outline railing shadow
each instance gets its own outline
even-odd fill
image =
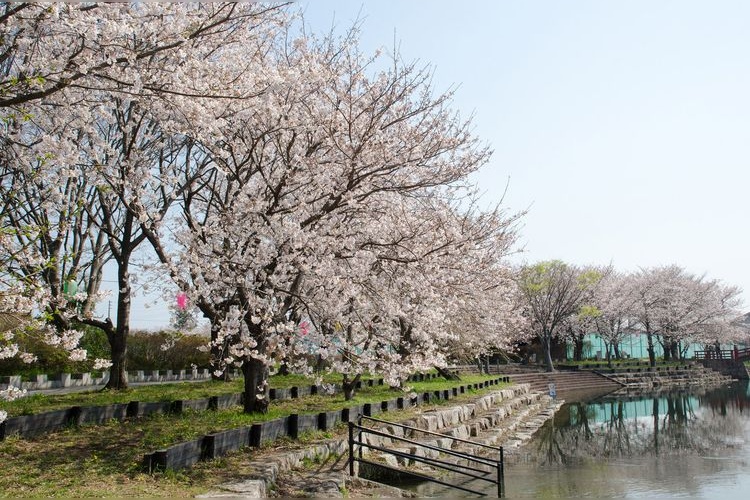
[[[447,487],[482,496],[487,496],[486,492],[477,490],[414,471],[405,471],[388,465],[363,458],[363,449],[368,449],[392,455],[402,459],[407,463],[417,462],[458,475],[468,481],[477,480],[496,485],[498,499],[504,495],[504,481],[503,448],[493,446],[401,424],[359,415],[356,423],[349,421],[349,463],[350,475],[355,476],[354,464],[357,462],[382,469],[402,477],[406,475],[413,479],[432,482]],[[363,420],[398,427],[411,432],[437,436],[443,439],[448,439],[491,450],[499,454],[499,460],[495,460],[470,453],[439,446],[419,442],[415,440],[397,436],[374,428],[362,426]],[[367,442],[362,437],[367,434],[377,436],[435,452],[438,456],[447,455],[458,459],[467,463],[454,462],[380,446]]]

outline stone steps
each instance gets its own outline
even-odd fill
[[[199,497],[206,498],[231,496],[236,497],[265,497],[270,486],[277,483],[281,478],[296,491],[305,496],[332,497],[342,497],[341,491],[368,482],[358,479],[350,482],[348,472],[348,439],[338,438],[298,449],[281,452],[251,462],[247,465],[253,472],[231,484],[222,485],[219,490],[210,492]],[[524,384],[492,392],[469,403],[454,407],[425,411],[420,415],[402,424],[432,431],[454,433],[458,436],[471,436],[474,420],[496,413],[504,415],[515,413],[545,396],[529,393],[529,386]],[[380,423],[377,427],[396,435],[404,432],[399,427]],[[368,438],[366,442],[393,447],[393,440],[384,437],[379,443],[374,435],[372,440]],[[314,472],[302,467],[305,462],[321,463]],[[426,439],[454,441],[451,436],[440,437],[432,436]],[[424,437],[425,433],[413,431],[416,438]],[[394,496],[402,490],[392,490],[386,496]],[[461,428],[470,423],[471,427]]]
[[[403,436],[425,445],[438,447],[485,457],[491,455],[493,451],[478,445],[463,443],[452,438],[466,439],[481,444],[497,447],[506,444],[515,448],[530,438],[536,428],[553,415],[562,403],[553,401],[549,396],[534,392],[522,392],[511,397],[497,401],[489,408],[478,405],[482,410],[467,408],[463,415],[470,418],[461,418],[456,411],[438,412],[434,415],[424,414],[411,423],[405,422],[403,424],[440,432],[445,438],[414,431],[406,430]],[[436,458],[453,463],[466,463],[466,461],[451,455],[417,445],[406,446],[396,440],[382,439],[364,440],[377,446],[390,447],[397,451],[419,457]],[[439,474],[441,469],[434,469],[417,460],[381,453],[371,455],[375,459],[395,468],[412,467],[414,471],[431,475]],[[400,436],[402,434],[398,428],[391,426],[390,432]],[[440,412],[445,426],[441,428]],[[518,386],[526,391],[528,386]]]
[[[574,391],[607,390],[613,391],[619,389],[624,384],[605,376],[596,373],[584,371],[573,371],[569,372],[556,372],[548,373],[544,372],[532,373],[514,374],[510,375],[511,381],[518,383],[522,383],[529,384],[532,391],[548,392],[550,384],[554,383],[557,394],[565,398],[565,393]]]
[[[451,450],[494,460],[499,460],[498,451],[481,446],[503,447],[505,456],[516,451],[522,445],[531,439],[533,435],[543,424],[549,420],[562,405],[563,401],[555,400],[546,395],[539,397],[536,401],[509,414],[495,413],[479,417],[478,421],[486,420],[486,425],[471,426],[470,439],[478,444],[473,445],[457,441]],[[457,474],[453,474],[449,476],[451,483],[471,489],[486,489],[490,483]],[[444,461],[458,465],[465,465],[486,471],[490,478],[496,477],[496,469],[473,461],[448,455],[440,457]],[[443,497],[447,498],[456,493],[454,489],[433,484],[429,496]],[[445,476],[445,471],[421,466],[418,471],[433,476]]]
[[[451,437],[467,439],[479,428],[496,425],[498,421],[514,412],[517,408],[530,405],[542,397],[540,393],[530,393],[528,385],[524,384],[512,388],[502,390],[480,398],[474,402],[455,407],[428,411],[412,419],[399,423],[413,428],[433,432],[437,432],[446,437],[439,437],[416,430],[406,429],[393,425],[364,422],[369,427],[385,432],[398,438],[405,438],[425,444],[443,446],[453,441]],[[365,433],[362,440],[369,445],[391,448],[407,448],[397,440]]]
[[[694,365],[689,368],[683,369],[659,370],[640,370],[636,371],[614,372],[609,376],[625,384],[630,388],[647,388],[663,386],[671,386],[705,384],[712,384],[726,382],[731,380],[731,378],[720,373],[706,368],[700,365]]]

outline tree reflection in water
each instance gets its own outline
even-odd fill
[[[592,402],[578,402],[564,405],[554,418],[546,423],[535,436],[537,447],[527,449],[530,459],[542,465],[569,465],[589,460],[638,457],[643,456],[676,456],[684,453],[707,454],[742,441],[743,430],[742,413],[748,406],[748,393],[723,388],[701,394],[680,392],[631,396],[608,396]],[[737,411],[727,412],[727,404]]]

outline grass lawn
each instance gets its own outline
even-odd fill
[[[243,382],[241,378],[227,383],[215,381],[197,382],[181,382],[135,386],[123,391],[111,391],[97,390],[55,395],[34,394],[11,402],[0,401],[0,409],[7,411],[10,416],[33,414],[76,406],[94,406],[135,401],[149,402],[198,399],[243,392]],[[295,386],[308,386],[313,384],[313,380],[300,375],[288,375],[270,377],[270,386],[274,388],[287,388]],[[323,378],[323,382],[334,383],[341,381],[341,376],[336,374],[326,374]]]
[[[31,439],[11,437],[0,443],[0,461],[3,465],[3,472],[0,476],[0,497],[103,497],[142,497],[151,496],[188,497],[210,490],[214,485],[240,478],[247,465],[261,451],[249,448],[220,459],[199,463],[192,468],[149,475],[139,471],[142,455],[163,447],[216,431],[250,424],[294,413],[316,413],[368,402],[378,402],[402,394],[385,386],[363,387],[352,402],[345,402],[342,395],[327,396],[317,395],[292,400],[272,401],[268,415],[243,414],[240,407],[217,411],[187,411],[179,415],[156,415],[143,419],[122,422],[112,421],[104,425],[72,428]],[[439,379],[411,384],[415,392],[435,391],[486,380],[493,377],[466,374],[459,383]],[[441,403],[450,405],[488,391],[497,390],[497,385]],[[187,399],[206,396],[184,394],[169,388],[169,396],[160,399]],[[406,418],[413,410],[388,413],[388,418]],[[153,390],[164,386],[133,389],[125,400],[140,399],[134,393],[143,389]],[[224,384],[233,387],[225,392],[238,392],[240,381]],[[320,432],[311,434],[306,439],[331,437]],[[103,402],[90,403],[77,399],[75,404],[107,404]],[[210,383],[203,390],[213,390],[217,383]],[[271,446],[289,445],[289,439]],[[83,398],[82,394],[65,395],[72,398]],[[345,432],[343,424],[338,432]],[[198,384],[173,384],[193,386]],[[101,395],[90,394],[95,399]]]

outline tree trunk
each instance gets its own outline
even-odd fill
[[[479,374],[482,374],[483,372],[483,366],[481,360],[481,359],[478,355],[475,359]]]
[[[575,336],[573,342],[574,347],[573,352],[573,359],[576,361],[583,361],[584,341],[584,336]]]
[[[106,389],[123,390],[128,388],[126,360],[127,352],[127,342],[129,335],[129,323],[131,304],[131,294],[128,267],[129,255],[126,254],[118,268],[118,284],[117,319],[115,329],[108,334],[111,350],[111,359],[112,363],[109,380],[105,387]]]
[[[459,376],[451,373],[447,370],[443,368],[436,366],[434,366],[438,373],[440,375],[447,380],[455,380],[459,381],[461,380]]]
[[[357,384],[360,380],[362,374],[357,374],[353,379],[349,379],[348,375],[344,373],[342,383],[342,388],[346,402],[353,399],[355,394]]]
[[[605,348],[605,353],[607,364],[607,365],[610,369],[612,366],[612,361],[611,363],[612,358],[611,353],[611,346],[608,342],[604,342]]]
[[[659,341],[662,346],[663,353],[663,357],[665,362],[670,360],[670,357],[671,353],[669,341],[665,340],[667,339],[663,339]]]
[[[653,339],[653,334],[650,332],[646,332],[647,342],[647,350],[649,357],[649,363],[651,367],[655,367],[656,363],[656,359],[654,346]]]
[[[618,342],[613,342],[612,348],[613,346],[614,355],[615,359],[621,359],[621,356],[619,344]]]
[[[687,359],[686,356],[690,346],[691,345],[687,343],[685,344],[680,343],[680,359],[681,361],[685,361]]]
[[[244,360],[242,367],[244,378],[244,395],[243,409],[244,413],[267,413],[270,401],[268,380],[269,372],[268,368],[262,361],[252,358]]]
[[[675,341],[672,341],[670,347],[671,352],[671,356],[674,361],[679,361],[680,357],[680,349],[679,342]]]
[[[551,355],[551,334],[547,333],[544,333],[542,341],[542,345],[544,350],[545,361],[546,371],[551,372],[555,372],[554,367]]]
[[[316,362],[315,369],[314,369],[316,373],[320,373],[324,371],[325,369],[326,364],[326,360],[320,355],[318,355],[317,358]]]
[[[110,342],[112,366],[109,369],[110,377],[104,389],[123,390],[128,388],[127,372],[126,365],[126,354],[127,349],[126,342],[117,331],[115,332],[113,340]]]

